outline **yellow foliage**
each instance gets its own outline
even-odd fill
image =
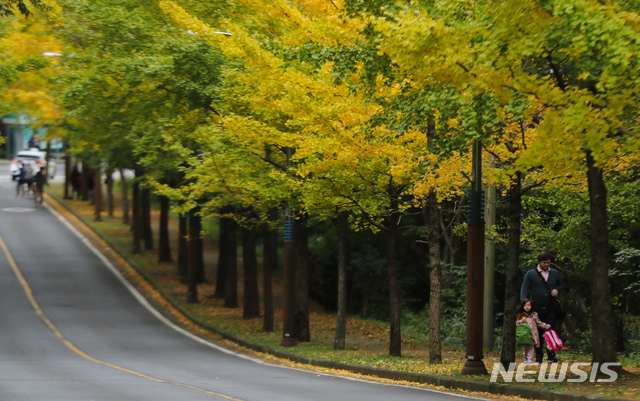
[[[0,94],[0,99],[14,106],[16,110],[21,110],[39,119],[43,123],[52,123],[60,115],[57,104],[53,98],[46,89],[50,84],[49,78],[55,75],[55,65],[38,70],[18,72],[18,81],[7,86]],[[30,57],[42,57],[44,52],[60,52],[61,45],[55,37],[47,33],[48,27],[38,18],[27,20],[15,19],[7,21],[12,26],[5,36],[0,39],[0,49],[5,63],[19,63]],[[54,59],[51,64],[55,64]]]

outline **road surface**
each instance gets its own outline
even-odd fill
[[[35,207],[30,199],[14,197],[15,185],[3,170],[0,174],[0,401],[34,400],[51,401],[95,400],[99,401],[230,400],[262,401],[389,400],[460,400],[460,396],[421,389],[368,382],[269,365],[247,357],[237,355],[186,335],[152,312],[117,275],[114,270],[47,206]]]

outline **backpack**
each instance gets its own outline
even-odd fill
[[[561,348],[565,349],[569,350],[568,349],[564,347],[562,341],[554,330],[547,330],[544,334],[544,338],[548,349],[554,352]]]
[[[27,180],[31,180],[32,179],[34,174],[33,169],[33,168],[30,163],[27,163],[25,166],[25,177],[23,177]]]
[[[516,345],[533,345],[533,341],[532,332],[531,328],[528,323],[521,323],[516,326]]]

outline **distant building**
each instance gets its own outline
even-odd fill
[[[28,149],[35,143],[40,150],[46,150],[47,142],[40,139],[46,137],[46,127],[31,128],[38,120],[24,113],[12,113],[2,118],[0,125],[0,134],[5,140],[4,144],[0,145],[0,158],[7,159],[13,158],[19,151]],[[58,138],[52,140],[51,147],[51,152],[55,155],[59,155],[63,153],[63,142]]]

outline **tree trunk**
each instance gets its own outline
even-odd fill
[[[177,261],[178,275],[181,277],[188,277],[188,234],[187,215],[183,213],[179,217],[179,228],[178,251],[178,263]]]
[[[85,201],[89,200],[90,181],[92,181],[91,174],[91,170],[83,160],[82,165],[82,169],[81,176],[82,174],[81,187],[81,200]]]
[[[338,288],[337,311],[337,318],[334,343],[334,350],[344,350],[346,343],[347,302],[347,261],[348,239],[348,212],[344,211],[339,213],[337,220],[339,233],[338,258]]]
[[[142,224],[142,234],[145,245],[145,250],[154,250],[153,233],[151,222],[151,192],[149,188],[144,188],[141,192],[141,202]]]
[[[260,296],[258,286],[258,273],[257,264],[256,241],[254,229],[249,228],[243,228],[242,233],[243,263],[244,275],[244,295],[243,318],[247,319],[260,317]]]
[[[225,248],[220,251],[226,253],[225,260],[226,279],[225,282],[225,301],[224,306],[230,308],[234,308],[238,307],[237,276],[237,223],[231,218],[224,218],[225,229],[225,233],[228,237],[225,243]]]
[[[108,216],[110,217],[114,217],[114,210],[115,206],[114,206],[113,183],[113,169],[109,169],[106,173],[107,194],[108,208]]]
[[[309,299],[309,268],[308,229],[307,225],[308,219],[308,215],[304,214],[294,221],[294,232],[296,237],[295,242],[296,281],[295,290],[295,314],[294,312],[296,330],[295,337],[298,342],[310,342]]]
[[[446,264],[452,266],[461,264],[455,258],[463,253],[459,251],[462,247],[461,237],[454,232],[454,227],[455,227],[462,223],[463,215],[459,206],[462,202],[462,197],[454,202],[453,203],[454,215],[450,217],[451,221],[444,213],[440,213],[441,218],[440,223],[441,230],[444,241],[443,260]],[[445,282],[442,283],[444,289],[448,288],[448,284]],[[446,216],[447,221],[444,220]]]
[[[159,250],[158,254],[159,258],[159,263],[169,263],[173,262],[171,251],[171,245],[169,233],[169,217],[170,201],[168,197],[161,195],[159,196],[160,206],[159,237]]]
[[[50,139],[47,143],[45,153],[45,166],[44,183],[48,185],[49,179],[49,161],[51,157],[51,141]]]
[[[119,169],[122,201],[122,214],[123,224],[130,224],[129,205],[127,183],[124,170],[121,166]]]
[[[495,244],[493,240],[485,238],[485,252],[484,275],[483,328],[483,347],[490,352],[494,349],[495,338],[494,331],[494,304],[496,296],[495,291]],[[496,186],[488,186],[486,191],[485,222],[488,230],[495,226]]]
[[[397,251],[396,247],[397,237],[397,230],[399,222],[398,201],[395,195],[391,194],[390,214],[387,219],[387,257],[390,306],[390,339],[389,352],[390,356],[401,356],[401,337],[400,298],[397,277]]]
[[[101,217],[102,205],[102,190],[101,192],[102,186],[100,185],[101,175],[101,171],[98,167],[98,169],[93,170],[94,174],[94,182],[99,183],[95,185],[93,197],[94,195],[94,214],[93,221],[98,222],[102,221]]]
[[[200,251],[198,244],[198,238],[200,237],[201,233],[198,214],[201,209],[197,206],[189,211],[188,229],[189,235],[188,248],[189,252],[188,261],[188,271],[187,278],[188,290],[186,302],[190,303],[198,303],[198,287],[197,289],[199,272],[199,259],[201,259],[201,255],[197,255]]]
[[[203,243],[204,239],[202,233],[202,218],[200,214],[201,207],[196,207],[197,212],[189,222],[190,235],[190,239],[192,238],[191,234],[195,232],[195,237],[193,237],[193,251],[190,252],[188,257],[189,261],[193,258],[195,258],[194,263],[196,267],[196,279],[197,283],[202,283],[205,281],[204,264],[204,248]]]
[[[277,230],[265,226],[263,230],[264,241],[263,250],[263,279],[264,317],[263,330],[267,332],[274,332],[274,310],[273,299],[272,276],[273,271],[277,270],[278,264],[278,245]]]
[[[133,247],[132,254],[139,254],[142,250],[141,246],[142,232],[142,225],[140,209],[140,193],[139,184],[136,179],[133,184],[132,195],[132,217],[131,215],[132,225],[131,225],[133,236]]]
[[[518,306],[520,302],[520,291],[522,279],[522,274],[520,270],[520,250],[521,228],[522,200],[522,173],[516,173],[515,177],[511,181],[507,193],[507,199],[508,203],[507,210],[508,237],[506,277],[505,302],[503,320],[503,328],[501,358],[502,365],[506,367],[510,363],[515,362],[516,355],[515,334],[515,324]]]
[[[441,297],[441,269],[440,246],[440,214],[436,191],[432,189],[429,194],[429,198],[427,207],[428,211],[427,216],[429,251],[430,279],[429,318],[429,363],[442,363],[440,331],[440,313]]]
[[[225,220],[224,213],[225,215],[225,208],[220,211],[221,216],[218,221],[219,225],[219,239],[218,241],[219,249],[216,278],[216,285],[214,297],[224,299],[225,297],[227,266],[227,260],[228,254],[226,251],[230,237],[226,230],[230,227]]]
[[[64,190],[64,194],[63,199],[67,200],[71,198],[69,191],[71,185],[71,181],[72,161],[73,157],[70,153],[69,155],[68,150],[64,157],[65,163],[65,173]],[[67,142],[65,142],[65,149],[67,149]]]
[[[371,302],[370,301],[370,294],[369,290],[366,287],[361,290],[362,302],[362,306],[360,314],[361,318],[366,319],[369,317],[368,310],[369,312]]]
[[[611,303],[608,271],[609,259],[607,200],[607,193],[602,168],[597,166],[591,152],[587,151],[586,155],[588,188],[590,202],[591,260],[592,335],[593,363],[617,362],[615,343],[615,333]]]

